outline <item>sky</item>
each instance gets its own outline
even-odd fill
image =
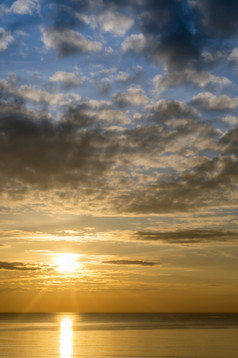
[[[238,191],[238,2],[234,0],[57,0],[2,0],[0,6],[0,311],[66,311],[93,312],[110,311],[165,312],[238,311]]]

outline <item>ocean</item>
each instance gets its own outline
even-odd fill
[[[83,314],[65,313],[31,313],[27,314],[7,313],[0,313],[0,357],[9,358],[71,358],[75,357],[92,358],[155,358],[238,358],[238,314],[219,314],[213,313],[209,314],[151,313],[87,313]]]

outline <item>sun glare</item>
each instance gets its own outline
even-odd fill
[[[60,253],[62,254],[57,254],[56,257],[55,262],[56,260],[57,270],[60,272],[67,273],[71,273],[75,271],[79,266],[77,262],[76,263],[77,257],[77,255],[76,254],[68,253]]]
[[[73,335],[72,326],[72,320],[69,318],[65,318],[61,321],[61,325],[60,344],[60,348],[61,358],[70,358],[72,355],[72,333]]]

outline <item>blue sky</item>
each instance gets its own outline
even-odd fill
[[[212,310],[215,296],[222,296],[214,310],[237,310],[237,280],[234,273],[237,268],[237,237],[238,231],[237,208],[237,177],[238,93],[237,89],[238,61],[238,6],[236,0],[131,0],[127,1],[99,0],[80,1],[17,0],[0,2],[0,174],[0,265],[2,301],[3,310],[11,310],[15,303],[13,292],[22,294],[18,309],[22,310],[29,304],[26,292],[35,292],[49,280],[60,296],[62,286],[78,295],[78,291],[72,288],[81,276],[86,296],[92,292],[91,281],[95,284],[98,297],[103,294],[102,310],[107,307],[108,297],[100,291],[103,284],[115,294],[120,290],[125,303],[117,302],[110,310],[129,309],[127,303],[130,289],[136,291],[137,310],[184,310],[184,297],[189,301],[187,310]],[[75,253],[81,263],[79,270],[67,278],[57,271],[55,256],[63,252]],[[51,299],[46,300],[33,308],[51,310]],[[88,306],[86,297],[81,310],[95,310],[93,303]],[[146,301],[145,288],[151,291],[151,305]],[[178,296],[177,305],[171,298]],[[158,291],[162,296],[158,303]],[[70,304],[67,309],[76,309]]]

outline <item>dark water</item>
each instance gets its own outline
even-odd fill
[[[100,358],[125,357],[148,358],[152,357],[169,358],[238,358],[238,314],[131,314],[94,314],[36,314],[0,314],[0,357],[9,358],[49,358],[53,357],[58,358],[89,357]]]

